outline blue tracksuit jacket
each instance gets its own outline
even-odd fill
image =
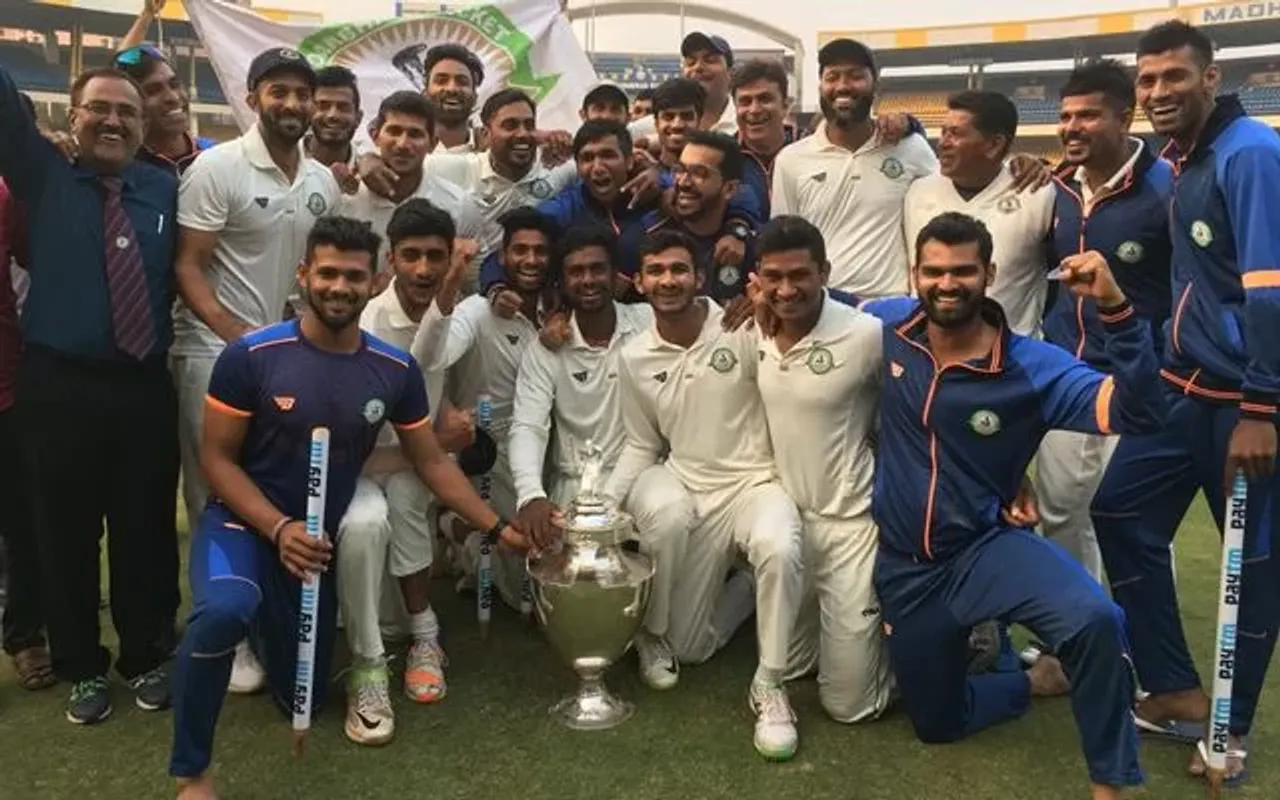
[[[1236,96],[1222,96],[1191,153],[1179,154],[1173,146],[1168,151],[1177,171],[1170,221],[1174,304],[1166,341],[1167,378],[1182,390],[1210,401],[1238,403],[1243,415],[1266,419],[1275,417],[1280,396],[1280,227],[1275,216],[1280,205],[1280,139],[1270,127],[1246,115]]]

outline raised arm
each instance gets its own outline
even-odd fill
[[[47,171],[56,168],[66,169],[66,159],[40,132],[34,119],[29,115],[15,83],[8,71],[0,66],[0,173],[15,198],[29,203],[43,184]]]

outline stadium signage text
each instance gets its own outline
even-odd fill
[[[1267,19],[1280,18],[1280,2],[1251,2],[1226,5],[1204,6],[1200,11],[1201,18],[1197,23],[1201,25],[1232,23]]]

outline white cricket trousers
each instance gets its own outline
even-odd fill
[[[385,655],[379,613],[389,604],[385,596],[392,592],[399,598],[398,578],[413,575],[429,568],[433,559],[434,533],[434,499],[414,471],[403,471],[389,475],[358,478],[354,496],[339,527],[337,547],[337,593],[348,643],[353,655],[364,660],[380,659]],[[402,609],[402,601],[390,607]]]
[[[173,356],[170,365],[177,395],[179,416],[179,443],[180,447],[183,497],[190,530],[194,531],[205,506],[209,492],[200,464],[200,449],[203,432],[204,413],[211,374],[218,356]]]
[[[726,643],[732,631],[720,631],[713,621],[724,616],[716,607],[725,590],[726,577],[739,552],[745,555],[755,574],[758,649],[761,666],[781,677],[787,665],[789,645],[803,591],[801,523],[795,504],[778,483],[744,484],[715,492],[692,495],[664,465],[649,468],[640,476],[627,499],[627,507],[635,517],[642,550],[654,558],[656,571],[644,629],[656,636],[665,636],[680,662],[699,663],[708,660]]]
[[[870,514],[845,520],[804,513],[803,524],[805,591],[792,642],[788,678],[809,674],[817,666],[820,703],[829,716],[838,722],[851,723],[876,718],[885,711],[892,699],[894,683],[882,630],[882,616],[872,580],[877,547],[878,530]]]
[[[1102,560],[1090,514],[1091,503],[1119,441],[1119,437],[1057,430],[1051,430],[1045,436],[1036,456],[1035,487],[1040,508],[1043,535],[1063,548],[1080,562],[1095,580],[1102,582]]]

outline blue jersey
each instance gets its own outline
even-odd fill
[[[333,536],[354,493],[356,482],[386,420],[405,430],[428,424],[428,411],[423,374],[410,355],[364,332],[361,348],[352,354],[329,353],[312,346],[301,334],[299,322],[294,320],[253,331],[226,347],[212,371],[207,402],[219,411],[250,420],[239,463],[263,493],[281,512],[296,519],[305,519],[311,433],[316,426],[328,426],[331,438],[325,528]]]

